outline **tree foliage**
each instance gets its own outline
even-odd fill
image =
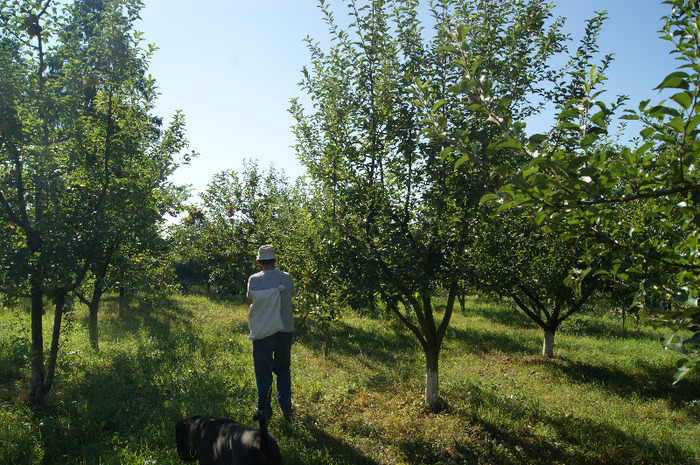
[[[170,239],[181,280],[185,283],[207,283],[228,294],[239,295],[245,293],[248,276],[257,271],[256,254],[259,246],[269,243],[274,244],[280,257],[280,266],[287,266],[286,260],[290,243],[289,238],[296,224],[296,210],[304,203],[298,186],[290,185],[286,176],[272,167],[262,171],[254,160],[247,160],[241,175],[229,169],[215,174],[213,179],[201,195],[201,204],[191,206],[188,215],[172,230]]]
[[[142,232],[161,220],[169,174],[178,166],[173,157],[186,147],[183,117],[177,114],[169,128],[162,130],[162,121],[150,115],[156,95],[155,83],[146,72],[153,48],[141,48],[142,37],[132,27],[142,3],[129,0],[98,1],[80,0],[64,6],[52,1],[4,1],[0,3],[2,23],[0,58],[2,83],[0,134],[0,220],[18,235],[16,247],[8,251],[15,266],[7,272],[18,277],[19,286],[31,294],[32,320],[32,381],[30,400],[33,405],[41,404],[53,385],[65,299],[80,286],[90,273],[99,281],[110,260],[123,245],[139,242]],[[44,295],[51,296],[55,305],[54,322],[48,363],[45,367],[42,323]]]
[[[462,21],[470,24],[470,45],[485,52],[484,66],[492,66],[503,76],[504,86],[519,90],[512,108],[529,113],[524,95],[537,90],[531,85],[546,72],[542,65],[557,46],[544,38],[556,34],[556,27],[547,30],[544,21],[550,10],[541,2],[480,2],[434,1],[429,4],[433,35],[426,39],[419,17],[418,2],[367,1],[347,4],[351,22],[347,32],[339,27],[325,2],[320,2],[332,38],[328,51],[310,39],[311,66],[305,69],[302,85],[311,98],[314,110],[308,113],[298,99],[291,108],[296,119],[297,151],[313,182],[327,195],[325,216],[338,219],[326,223],[333,226],[324,233],[339,254],[336,275],[339,290],[354,308],[372,308],[379,301],[411,331],[423,348],[426,358],[426,404],[432,408],[438,407],[437,386],[438,358],[461,280],[481,223],[489,217],[488,209],[478,203],[482,195],[496,187],[485,168],[465,164],[458,173],[452,168],[460,158],[477,156],[498,132],[474,119],[469,98],[448,100],[448,90],[459,83],[460,76],[441,49],[448,46],[446,32]],[[443,131],[444,139],[422,137],[422,121],[415,103],[414,84],[437,102],[430,109],[440,121],[451,121],[452,127]],[[445,149],[447,137],[463,127],[470,146],[456,150]],[[445,311],[435,309],[434,298],[443,292],[448,296]],[[525,42],[519,38],[527,36],[533,40]]]
[[[668,99],[652,105],[649,100],[641,102],[636,110],[627,110],[618,118],[639,120],[643,127],[635,144],[630,147],[610,142],[612,124],[623,100],[605,103],[603,89],[608,58],[593,64],[596,49],[586,42],[579,50],[570,73],[570,86],[557,88],[559,106],[555,125],[549,133],[533,135],[526,139],[521,138],[521,125],[507,113],[507,101],[491,99],[492,91],[472,75],[463,72],[462,88],[475,98],[475,105],[493,125],[503,130],[507,137],[491,146],[494,151],[513,151],[524,157],[525,163],[516,169],[493,162],[493,174],[507,178],[498,195],[486,197],[503,203],[501,209],[527,207],[533,208],[536,222],[544,228],[569,237],[586,237],[596,241],[587,254],[591,257],[604,251],[611,259],[598,273],[636,289],[638,302],[653,300],[671,302],[671,309],[660,319],[673,330],[686,329],[691,332],[667,337],[661,342],[668,348],[684,354],[679,361],[676,382],[697,365],[700,322],[697,307],[699,266],[697,262],[698,226],[698,177],[697,166],[700,81],[698,21],[700,14],[697,2],[681,0],[666,1],[671,11],[665,18],[661,39],[673,42],[679,66],[660,83],[657,89],[669,95]],[[601,26],[593,19],[589,24],[590,32]],[[459,56],[464,47],[456,45],[454,55]]]

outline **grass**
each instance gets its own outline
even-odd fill
[[[391,320],[360,318],[348,313],[332,327],[330,357],[323,357],[323,336],[312,327],[300,328],[293,350],[293,380],[296,421],[290,425],[274,419],[271,426],[287,464],[692,464],[700,463],[700,376],[694,373],[677,386],[671,386],[675,358],[656,343],[660,333],[650,328],[622,327],[620,320],[603,314],[578,316],[566,323],[556,337],[555,360],[540,358],[542,332],[508,306],[471,299],[466,314],[455,314],[441,355],[440,393],[446,407],[439,414],[426,411],[422,405],[424,365],[422,353],[413,337]],[[247,339],[244,303],[178,296],[152,304],[132,305],[123,321],[117,318],[116,302],[107,299],[100,315],[100,353],[90,350],[84,309],[77,307],[63,336],[56,383],[45,407],[31,411],[26,402],[29,379],[28,317],[24,309],[0,310],[0,463],[27,464],[176,464],[174,425],[179,419],[196,414],[225,417],[249,424],[256,401],[250,343]]]

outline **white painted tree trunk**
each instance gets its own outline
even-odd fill
[[[438,370],[436,369],[427,367],[426,370],[425,397],[425,405],[434,411],[438,406]]]
[[[554,339],[555,333],[551,331],[545,330],[544,333],[544,340],[543,344],[542,355],[548,357],[553,357]]]

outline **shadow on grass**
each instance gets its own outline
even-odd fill
[[[147,299],[131,299],[130,303],[124,312],[123,318],[118,317],[117,301],[115,297],[104,298],[104,316],[116,324],[106,325],[103,319],[99,324],[100,333],[106,330],[111,337],[119,337],[122,332],[132,332],[136,330],[146,330],[154,337],[164,340],[168,340],[171,334],[171,328],[175,326],[179,327],[184,326],[189,334],[195,332],[191,323],[192,319],[196,316],[194,312],[181,306],[176,299],[165,297],[160,297],[152,301]]]
[[[285,461],[289,465],[307,465],[331,463],[335,464],[360,465],[380,465],[377,461],[363,455],[355,448],[335,438],[316,426],[317,419],[310,417],[305,417],[302,421],[298,422],[293,427],[287,428],[280,442]]]
[[[476,353],[492,353],[525,354],[530,355],[541,350],[542,339],[538,336],[515,335],[502,332],[488,331],[484,331],[472,329],[464,329],[452,327],[448,329],[447,336],[450,339],[454,339],[467,346]]]
[[[542,358],[542,363],[561,372],[572,381],[594,385],[622,398],[633,396],[666,400],[671,408],[682,408],[686,403],[695,400],[700,389],[700,379],[696,376],[687,378],[677,386],[672,385],[675,368],[672,364],[656,364],[643,360],[638,360],[632,373],[610,366],[588,363],[578,360],[557,357],[551,360]],[[476,353],[498,353],[534,355],[540,353],[542,340],[541,331],[535,336],[519,334],[453,328],[448,329],[448,336],[463,342]],[[622,328],[621,323],[613,320],[577,315],[563,324],[561,333],[570,336],[592,337],[597,339],[644,340],[656,342],[656,336],[643,332]],[[496,321],[522,327],[523,314],[515,315],[509,311],[498,310],[493,313],[480,309],[481,316],[492,317]]]
[[[673,386],[672,382],[675,369],[673,365],[654,364],[643,360],[637,360],[635,367],[635,372],[631,373],[615,367],[588,363],[578,360],[556,357],[552,359],[541,358],[540,364],[559,371],[572,381],[594,385],[622,398],[626,398],[633,395],[643,398],[666,399],[672,408],[682,407],[684,403],[695,400],[700,389],[700,378],[691,376],[682,381],[682,385]],[[512,355],[534,355],[540,353],[542,340],[540,335],[534,336],[452,328],[447,334],[464,343],[476,353],[502,353]],[[654,339],[647,335],[641,335],[634,331],[629,331],[620,336],[635,339]],[[602,323],[598,326],[601,331],[608,326]],[[585,331],[584,336],[591,336]]]
[[[404,456],[409,457],[408,463],[412,465],[422,465],[427,463],[434,464],[444,464],[479,465],[479,453],[474,451],[474,445],[461,443],[456,440],[454,442],[454,449],[451,453],[440,452],[434,444],[420,439],[406,439],[401,441],[398,445]]]
[[[588,313],[584,310],[576,313],[561,323],[557,332],[562,332],[568,335],[593,337],[598,338],[611,338],[639,340],[649,340],[656,341],[657,336],[644,331],[638,331],[636,326],[630,322],[623,326],[622,321],[603,316],[596,316]],[[502,302],[491,305],[480,305],[468,306],[463,314],[467,316],[478,316],[493,322],[516,328],[539,328],[536,323],[520,311],[514,311],[515,306]]]
[[[621,320],[614,320],[610,318],[598,318],[594,316],[585,314],[579,314],[571,317],[563,322],[558,329],[568,335],[598,338],[600,339],[611,338],[626,340],[644,340],[657,341],[658,335],[641,330],[628,323],[624,328]]]
[[[654,365],[641,360],[637,362],[637,373],[631,374],[613,367],[589,364],[581,361],[562,358],[553,360],[549,365],[560,371],[570,379],[575,382],[591,384],[599,387],[622,398],[626,398],[633,395],[641,398],[658,399],[664,399],[668,401],[671,408],[680,408],[684,402],[688,402],[697,398],[697,394],[700,390],[700,379],[691,376],[685,379],[681,384],[674,386],[672,382],[675,369],[672,365],[666,366]]]
[[[363,366],[368,373],[372,373],[371,377],[363,380],[363,385],[371,389],[380,390],[395,384],[397,379],[410,379],[416,376],[416,363],[424,364],[422,350],[414,335],[408,333],[399,325],[390,321],[384,322],[387,326],[382,331],[360,328],[340,320],[333,323],[329,329],[329,336],[330,346],[328,359],[329,363],[345,364],[347,358],[351,358],[353,362]],[[323,353],[324,347],[324,336],[319,332],[305,331],[301,336],[297,337],[297,343],[302,344],[315,353]]]
[[[351,325],[341,319],[332,323],[329,327],[330,352],[349,357],[371,355],[373,359],[380,363],[392,362],[396,353],[407,355],[413,354],[418,343],[414,336],[410,334],[396,323],[390,320],[381,321],[390,331],[375,331]],[[319,353],[323,353],[324,345],[324,337],[321,330],[314,328],[307,324],[307,328],[298,330],[299,341],[313,351]]]
[[[109,313],[99,324],[101,341],[110,341],[109,348],[101,353],[82,354],[78,351],[70,351],[59,359],[59,373],[54,391],[58,398],[38,413],[42,424],[53,426],[43,428],[42,437],[45,463],[63,463],[83,459],[88,463],[118,463],[119,451],[138,445],[166,457],[175,457],[174,424],[181,419],[194,414],[236,418],[247,417],[254,404],[254,387],[238,380],[249,378],[238,363],[226,364],[227,352],[234,361],[242,350],[235,342],[205,339],[191,323],[196,312],[183,307],[174,299],[162,299],[154,305],[137,305],[130,308],[122,320]],[[218,366],[208,363],[217,356]]]
[[[473,456],[484,456],[501,463],[541,464],[546,463],[587,464],[601,464],[657,463],[694,464],[694,459],[688,453],[669,441],[653,442],[642,436],[630,434],[605,422],[605,415],[601,412],[600,419],[579,418],[575,414],[560,416],[552,415],[547,408],[536,401],[524,402],[522,398],[498,391],[483,390],[473,385],[470,390],[472,394],[469,404],[462,410],[452,413],[463,416],[470,429],[470,435],[478,437],[479,450],[470,449],[468,445],[456,443],[456,451],[466,450],[468,455],[460,463],[477,463]],[[523,425],[515,429],[513,425]]]

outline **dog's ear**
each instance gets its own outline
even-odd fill
[[[175,434],[177,451],[178,455],[182,460],[186,460],[188,455],[187,453],[188,445],[188,428],[185,420],[180,420],[175,426]]]
[[[176,425],[176,435],[177,451],[180,458],[184,461],[194,462],[197,458],[197,445],[195,442],[195,432],[193,428],[200,417],[191,417],[180,421]]]

